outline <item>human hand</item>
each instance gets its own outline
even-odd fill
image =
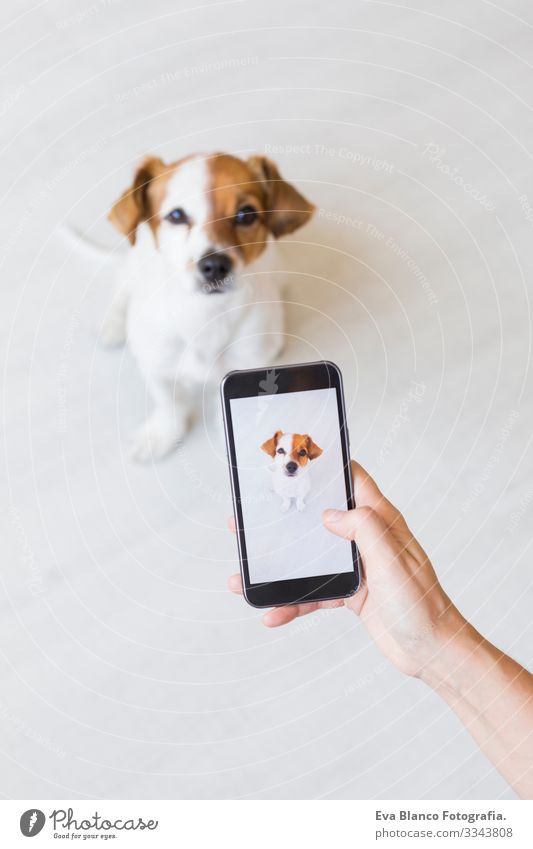
[[[279,626],[320,608],[345,606],[359,615],[367,631],[382,651],[401,671],[421,678],[445,699],[494,765],[498,768],[520,796],[526,799],[533,799],[533,675],[486,640],[456,609],[440,585],[430,562],[400,513],[382,494],[372,478],[357,463],[352,463],[356,509],[349,511],[326,510],[323,517],[325,527],[339,536],[356,542],[362,557],[364,573],[362,585],[358,593],[348,599],[275,608],[263,616],[264,623],[271,627]],[[230,590],[242,593],[240,574],[229,579]]]
[[[332,533],[357,543],[363,562],[363,580],[359,592],[347,599],[343,599],[277,607],[264,614],[262,622],[270,628],[289,623],[298,617],[320,609],[346,606],[360,617],[367,631],[385,655],[402,671],[411,675],[421,676],[442,645],[467,624],[443,590],[427,556],[410,531],[402,515],[384,496],[368,473],[356,463],[352,462],[356,509],[350,511],[326,510],[323,516],[324,525]],[[242,594],[241,575],[232,575],[228,584],[231,591]],[[233,518],[229,527],[234,530]]]

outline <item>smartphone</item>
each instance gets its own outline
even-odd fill
[[[227,450],[244,595],[253,607],[267,607],[346,597],[355,593],[360,585],[360,557],[355,543],[338,537],[325,529],[320,518],[325,508],[351,509],[355,507],[350,466],[348,434],[341,372],[333,362],[320,361],[272,368],[232,371],[222,380],[221,391]]]

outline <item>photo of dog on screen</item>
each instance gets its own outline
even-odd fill
[[[297,511],[301,512],[305,510],[307,497],[311,487],[310,463],[320,457],[323,451],[308,434],[286,433],[281,430],[277,430],[272,437],[267,440],[259,447],[275,461],[270,467],[271,477],[271,488],[281,499],[281,510],[286,513],[294,503]]]
[[[344,546],[336,547],[331,534],[323,525],[322,514],[328,508],[346,509],[347,504],[344,457],[342,449],[337,394],[334,387],[292,392],[277,392],[270,395],[268,405],[261,404],[260,423],[257,418],[258,401],[263,401],[262,396],[252,396],[231,399],[231,413],[242,516],[246,532],[246,550],[251,584],[327,574],[334,559],[336,564],[344,563],[347,569],[352,569],[351,552]],[[349,553],[346,559],[343,554],[344,549]]]

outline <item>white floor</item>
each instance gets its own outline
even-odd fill
[[[384,663],[356,620],[342,610],[273,633],[261,628],[258,614],[224,589],[235,562],[235,543],[224,527],[231,505],[224,458],[207,450],[201,415],[183,451],[157,467],[135,467],[124,450],[128,434],[143,417],[148,398],[127,352],[106,353],[96,346],[94,328],[111,292],[112,268],[75,252],[60,231],[64,221],[114,249],[121,243],[105,219],[108,208],[129,181],[135,160],[150,150],[170,159],[195,150],[269,153],[320,208],[314,222],[284,247],[291,282],[286,361],[328,356],[344,368],[353,452],[401,507],[430,552],[448,592],[486,635],[526,664],[532,661],[531,525],[533,520],[531,350],[533,160],[531,71],[533,11],[528,0],[372,2],[220,2],[196,7],[192,2],[11,2],[2,4],[2,119],[4,180],[0,318],[3,372],[2,541],[0,640],[0,792],[8,797],[512,798],[512,793],[436,696]]]

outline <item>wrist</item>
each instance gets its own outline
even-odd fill
[[[463,698],[482,673],[484,667],[494,649],[462,615],[453,605],[437,628],[431,656],[421,671],[420,678],[433,689],[448,700]]]

